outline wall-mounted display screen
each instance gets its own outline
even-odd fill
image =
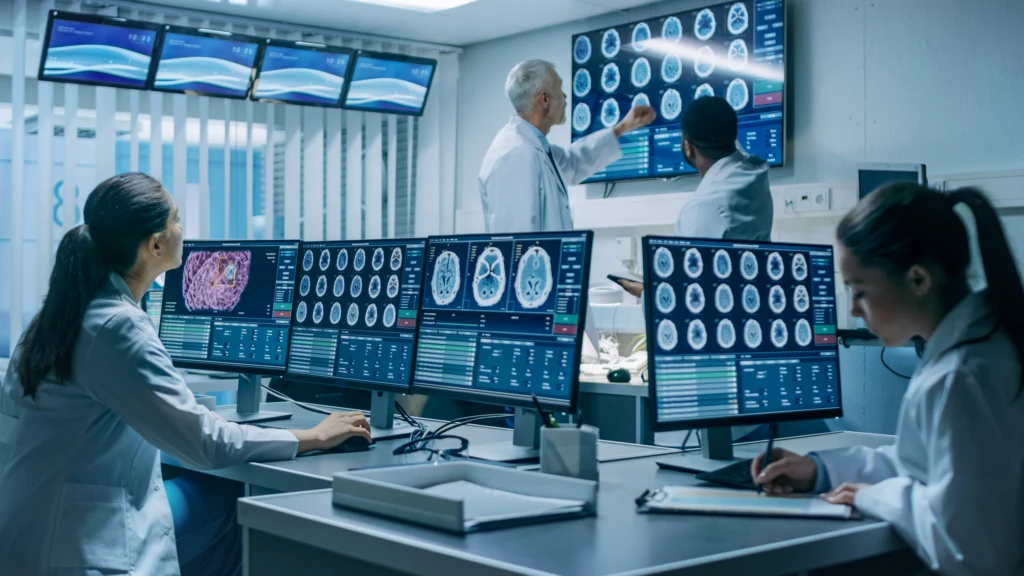
[[[267,39],[252,96],[255,100],[326,106],[337,106],[340,100],[352,55],[351,50],[299,42],[283,42]]]
[[[165,26],[162,45],[152,88],[156,90],[238,98],[247,98],[252,80],[253,68],[260,50],[260,43],[258,39],[225,32]]]
[[[44,80],[133,88],[144,88],[149,75],[153,53],[160,30],[158,25],[129,21],[118,18],[51,11],[48,23],[38,78]]]
[[[568,112],[574,141],[599,130],[615,126],[634,105],[652,105],[658,118],[649,126],[621,136],[623,157],[586,181],[593,182],[669,177],[697,172],[682,156],[681,115],[690,101],[707,95],[725,98],[738,113],[740,146],[775,166],[783,165],[784,157],[785,5],[783,0],[746,0],[711,6],[584,33],[572,37],[572,77],[565,80],[572,94],[572,105]]]
[[[437,62],[431,59],[417,58],[396,54],[388,54],[359,51],[356,55],[347,92],[344,101],[344,107],[373,112],[414,115],[422,115],[424,109]]]

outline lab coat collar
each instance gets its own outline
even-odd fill
[[[134,297],[124,278],[119,274],[115,272],[110,272],[109,277],[111,294],[126,302],[130,302],[134,306],[139,307],[139,305],[134,299]]]
[[[728,166],[734,165],[743,161],[747,158],[748,154],[740,148],[738,144],[735,152],[728,156],[721,158],[713,164],[703,178],[702,181],[714,181],[722,171],[726,170]]]
[[[550,149],[550,144],[546,136],[538,128],[516,114],[513,114],[509,122],[510,125],[514,126],[517,131],[524,136],[539,149],[546,154]]]
[[[959,344],[968,341],[983,338],[995,328],[998,319],[989,305],[987,298],[987,290],[968,295],[948,313],[939,324],[927,346],[919,366],[925,366]]]

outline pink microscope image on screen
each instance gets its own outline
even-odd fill
[[[197,251],[191,253],[187,259],[183,276],[183,292],[186,306],[190,311],[209,310],[221,312],[233,310],[237,306],[246,287],[249,276],[251,253],[247,251]]]

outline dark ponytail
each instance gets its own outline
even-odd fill
[[[134,266],[140,245],[149,237],[166,229],[172,205],[168,196],[158,181],[142,173],[128,173],[112,177],[98,185],[88,197],[83,213],[85,223],[67,232],[59,244],[49,282],[49,289],[40,312],[31,322],[21,343],[16,369],[25,394],[33,397],[42,381],[52,370],[57,381],[63,383],[71,378],[73,353],[86,311],[98,290],[103,286],[110,272],[126,273]]]

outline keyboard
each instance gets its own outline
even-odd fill
[[[696,475],[697,480],[732,488],[740,489],[757,490],[757,485],[752,481],[751,470],[752,459],[745,459],[716,470],[708,472],[702,472]]]

